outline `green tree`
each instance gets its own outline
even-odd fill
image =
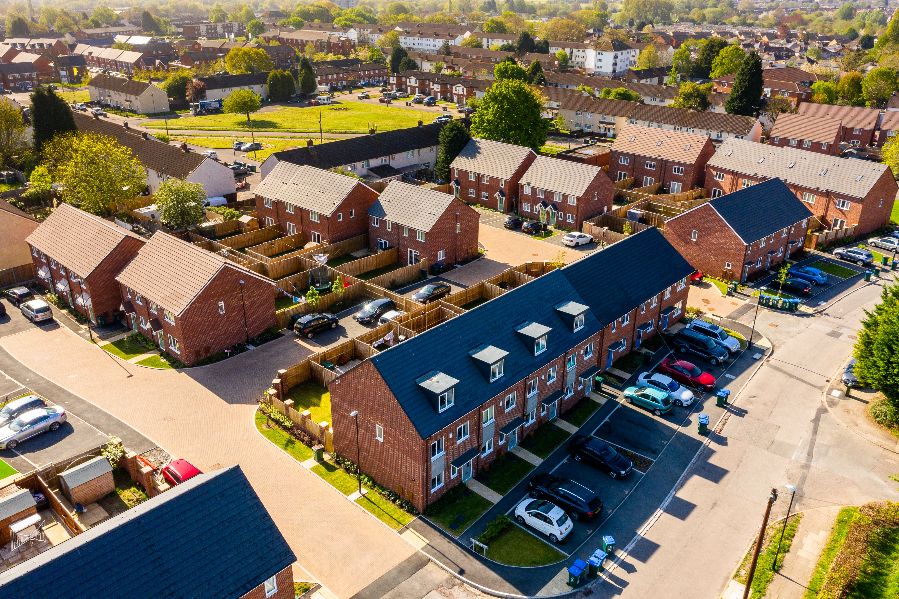
[[[520,81],[528,82],[529,78],[527,72],[513,60],[503,60],[495,65],[494,70],[494,79],[497,81],[507,80],[512,79]]]
[[[155,16],[145,9],[141,14],[141,29],[146,32],[157,34],[161,34],[165,32],[165,24],[163,20]]]
[[[881,392],[895,409],[899,409],[899,362],[896,358],[899,353],[899,285],[893,284],[882,289],[881,302],[870,311],[865,311],[865,317],[855,345],[854,354],[856,362],[854,371],[859,380]]]
[[[22,110],[14,103],[5,99],[0,99],[0,165],[6,167],[11,166],[12,160],[27,148],[28,143]]]
[[[68,133],[57,135],[45,145],[45,165],[55,182],[60,184],[62,200],[93,214],[103,216],[133,208],[135,199],[140,196],[146,185],[146,173],[141,163],[128,148],[120,144],[112,137],[91,133]]]
[[[274,66],[270,57],[263,49],[250,47],[234,47],[225,55],[225,69],[231,74],[257,73],[270,71]]]
[[[565,50],[559,49],[555,54],[555,56],[558,61],[561,68],[565,68],[569,66],[569,56]]]
[[[899,178],[899,136],[889,137],[887,142],[882,147],[881,152],[882,162],[890,168],[894,176]]]
[[[470,139],[470,134],[462,121],[454,120],[446,124],[440,132],[439,137],[438,153],[435,164],[435,178],[445,181],[450,180],[450,165],[462,149],[463,149]]]
[[[775,119],[781,114],[786,113],[791,113],[795,112],[796,108],[791,100],[788,98],[780,96],[776,96],[764,99],[764,112],[766,113]]]
[[[170,178],[161,184],[154,194],[154,200],[158,210],[160,221],[167,226],[173,229],[180,230],[195,226],[203,220],[205,213],[203,204],[206,199],[206,193],[202,184],[188,182],[180,179]]]
[[[856,13],[856,6],[851,2],[847,2],[840,6],[840,8],[836,11],[834,15],[836,19],[843,20],[851,20],[855,17]]]
[[[556,17],[546,22],[543,26],[541,35],[542,39],[557,41],[582,42],[586,37],[587,33],[586,28],[583,24],[573,19]]]
[[[308,304],[313,308],[319,303],[320,299],[320,295],[316,288],[310,286],[305,296],[306,302]]]
[[[299,89],[301,93],[308,96],[317,90],[317,82],[313,67],[308,58],[304,56],[300,61],[298,79]]]
[[[671,70],[669,78],[672,84],[682,79],[689,77],[693,70],[693,61],[691,51],[692,45],[689,40],[681,44],[672,56],[672,61]]]
[[[712,66],[710,74],[710,78],[717,78],[736,73],[739,66],[745,59],[746,55],[745,51],[739,46],[735,45],[729,45],[720,51],[712,62]]]
[[[711,83],[703,84],[688,81],[681,84],[679,88],[678,93],[672,105],[673,107],[687,109],[701,112],[707,110],[710,105],[710,101]]]
[[[227,22],[228,16],[226,11],[221,5],[217,4],[211,8],[208,14],[208,18],[210,22],[215,23],[223,23]]]
[[[663,63],[662,58],[658,51],[658,49],[654,43],[650,43],[644,47],[637,57],[636,66],[637,69],[647,69],[662,66]]]
[[[251,36],[256,37],[260,35],[265,32],[266,28],[265,24],[259,19],[254,18],[246,24],[246,30]]]
[[[623,87],[619,87],[611,88],[607,87],[602,89],[599,94],[599,98],[631,101],[636,102],[641,102],[642,98],[640,94],[636,92]]]
[[[861,35],[858,41],[860,48],[864,50],[869,50],[874,48],[874,44],[875,40],[874,36],[868,33]]]
[[[488,33],[495,33],[504,34],[508,32],[505,22],[498,18],[494,17],[488,19],[484,23],[482,27],[483,32]]]
[[[472,117],[471,132],[473,136],[525,146],[536,150],[545,143],[549,124],[542,118],[543,98],[537,91],[522,81],[514,80],[496,81],[478,102],[478,107]]]
[[[246,4],[243,4],[231,14],[229,18],[234,21],[242,23],[246,25],[255,18],[255,14],[250,6]]]
[[[862,87],[863,76],[857,71],[852,71],[842,76],[837,83],[837,94],[839,103],[844,105],[855,106],[862,106],[864,102]]]
[[[536,43],[534,39],[528,31],[521,31],[516,43],[516,50],[519,55],[524,55],[528,53],[535,52],[537,48]]]
[[[31,94],[32,114],[32,122],[34,133],[34,143],[35,149],[39,154],[42,150],[43,145],[59,133],[74,132],[76,128],[71,110],[64,100],[48,87],[40,86]]]
[[[391,52],[389,60],[389,69],[391,74],[395,74],[401,72],[401,64],[404,60],[409,58],[407,51],[400,47],[395,47]]]
[[[470,35],[463,39],[460,46],[466,48],[482,48],[483,45],[480,39],[474,35]]]
[[[837,85],[833,82],[829,81],[816,81],[811,85],[812,97],[812,102],[823,104],[836,104],[838,97]]]
[[[541,86],[546,85],[546,79],[542,65],[538,60],[534,60],[529,66],[527,70],[527,74],[528,80],[531,84]]]
[[[99,5],[92,11],[89,22],[92,26],[97,27],[114,26],[121,25],[122,21],[120,16],[106,5]]]
[[[746,58],[740,66],[735,75],[734,84],[731,92],[725,103],[725,109],[727,113],[754,116],[760,108],[763,87],[762,68],[762,62],[760,57],[754,50]]]
[[[715,36],[707,39],[702,42],[699,49],[696,60],[693,66],[692,76],[698,78],[705,79],[709,78],[714,60],[722,49],[726,48],[728,44],[723,38]]]
[[[19,14],[8,14],[6,21],[6,32],[8,37],[26,37],[30,35],[30,28],[27,20]]]
[[[176,104],[182,104],[186,101],[187,87],[193,79],[188,71],[177,71],[166,78],[160,86],[170,98],[174,99]]]
[[[401,47],[400,46],[400,39],[399,34],[396,30],[391,30],[379,37],[377,41],[377,45],[385,54],[389,49],[391,52]]]
[[[247,121],[247,128],[250,128],[252,140],[255,141],[254,133],[252,127],[250,115],[260,109],[261,105],[261,99],[259,95],[248,89],[238,89],[231,93],[224,101],[223,108],[226,113],[241,114],[245,114]]]
[[[290,72],[285,70],[274,70],[269,73],[267,80],[267,85],[269,97],[272,101],[279,102],[285,101],[291,97],[296,93],[296,84]]]
[[[882,107],[889,99],[896,89],[897,83],[896,71],[888,67],[876,67],[868,72],[864,77],[862,81],[862,92],[864,99],[868,106],[875,107]]]

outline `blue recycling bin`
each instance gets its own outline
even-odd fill
[[[587,571],[588,565],[584,560],[576,559],[568,569],[569,578],[568,581],[568,585],[574,587],[580,586],[583,582]]]
[[[591,577],[596,577],[604,568],[604,562],[607,556],[605,552],[598,548],[587,560],[588,566],[588,575]]]
[[[727,389],[720,389],[715,392],[716,400],[716,407],[726,407],[728,404],[728,398],[731,392]]]
[[[708,435],[709,431],[709,415],[702,413],[698,415],[698,431],[700,435]]]

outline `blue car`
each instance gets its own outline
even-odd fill
[[[808,266],[795,266],[789,269],[788,274],[789,277],[800,278],[810,282],[816,285],[822,285],[828,283],[827,275],[821,270]]]

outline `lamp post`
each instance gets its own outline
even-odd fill
[[[790,501],[788,507],[786,518],[785,518],[781,533],[777,546],[774,558],[772,562],[772,570],[777,571],[777,559],[782,542],[785,534],[785,530],[787,526],[797,489],[796,485],[788,484],[784,486],[791,494]]]
[[[755,330],[756,322],[760,304],[760,294],[756,301],[756,306],[755,310],[751,329],[751,333],[747,343],[747,349],[750,349],[752,347]]]
[[[350,416],[354,418],[355,426],[355,437],[357,458],[356,462],[358,489],[360,496],[362,495],[361,474],[361,463],[359,437],[359,420],[358,418],[359,414],[357,410],[350,412]]]
[[[778,499],[777,489],[772,489],[767,502],[766,510],[764,515],[762,524],[754,551],[749,571],[747,577],[747,581],[744,588],[743,599],[748,599],[751,588],[751,584],[753,579],[756,568],[759,555],[764,539],[768,521],[773,504]]]
[[[239,280],[240,291],[242,303],[243,320],[245,331],[245,343],[249,346],[249,337],[247,319],[245,299],[244,292],[244,287],[245,281],[242,279]]]

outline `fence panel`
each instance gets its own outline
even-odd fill
[[[36,275],[33,263],[17,266],[2,270],[0,270],[0,287],[10,286],[32,280],[36,277]]]
[[[418,280],[422,277],[422,272],[427,273],[428,269],[428,260],[421,260],[419,263],[405,266],[373,278],[368,280],[370,284],[378,286],[388,290],[400,287]]]
[[[380,252],[351,261],[336,267],[336,270],[344,274],[352,276],[357,276],[366,272],[389,266],[398,262],[398,252],[397,248],[390,248]]]
[[[220,239],[214,240],[220,244],[236,250],[249,247],[273,240],[281,236],[280,230],[273,226],[234,235]]]

